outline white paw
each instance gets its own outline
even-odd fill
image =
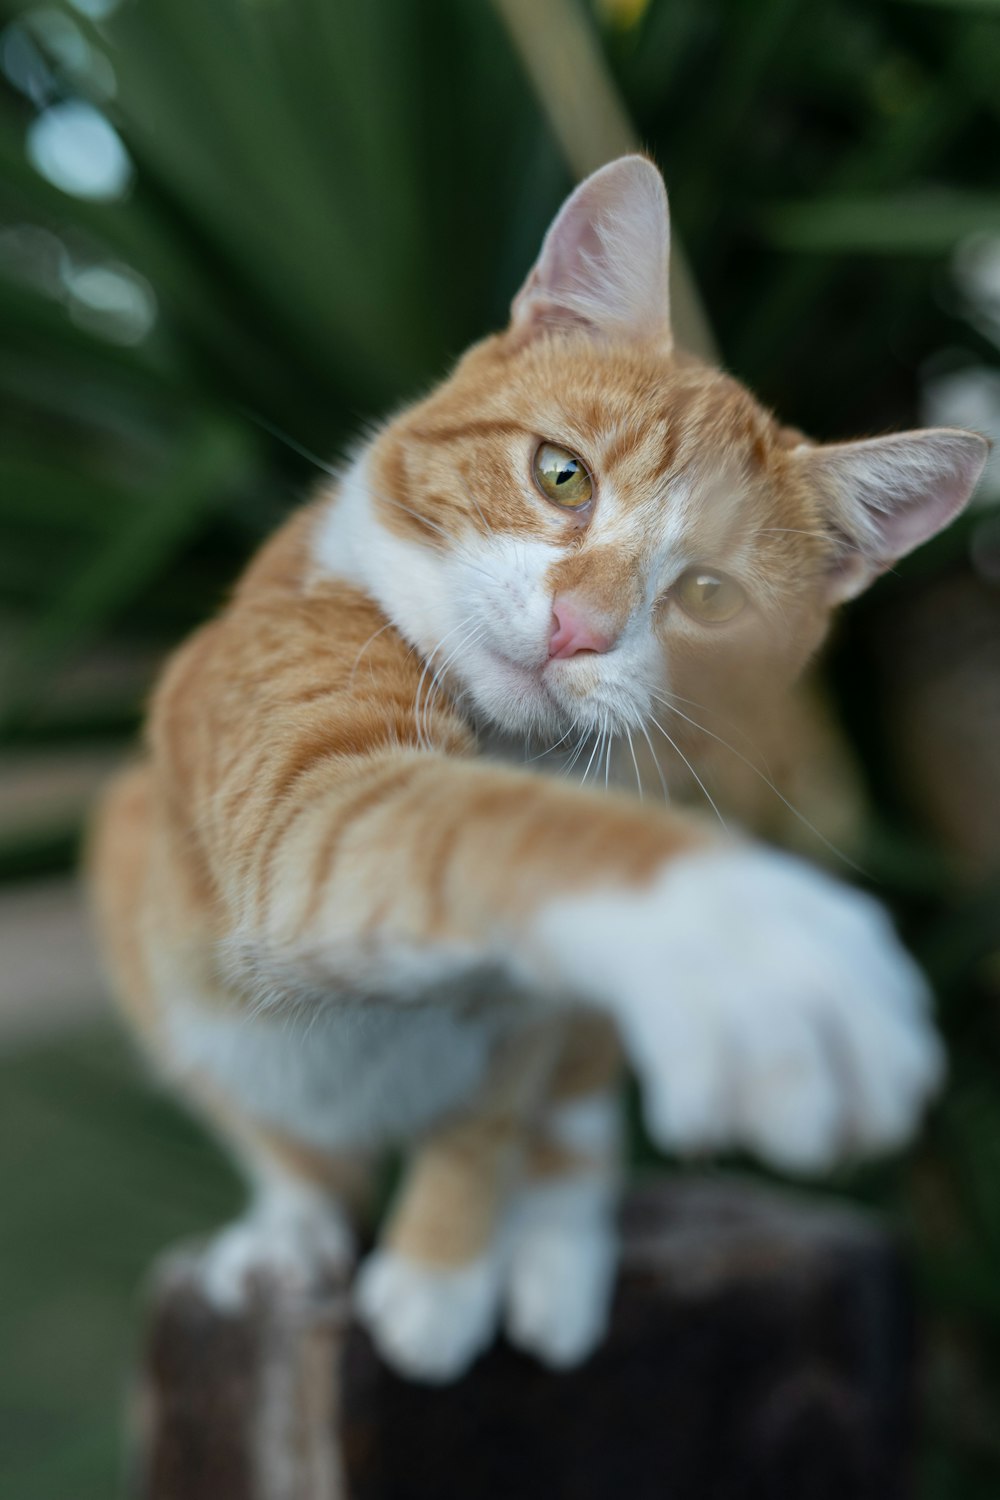
[[[828,1167],[840,1154],[898,1148],[912,1132],[943,1075],[943,1051],[930,1023],[927,987],[878,903],[789,856],[756,847],[701,852],[673,861],[643,896],[590,898],[558,914],[563,944],[573,937],[579,979],[615,998],[614,1010],[643,1086],[649,1128],[665,1147],[683,1151],[747,1145],[784,1168],[808,1171]]]
[[[236,1312],[247,1303],[255,1288],[263,1284],[297,1294],[321,1287],[327,1281],[345,1278],[353,1259],[353,1237],[337,1206],[326,1201],[296,1199],[292,1203],[286,1195],[268,1195],[260,1199],[245,1216],[218,1233],[207,1246],[201,1261],[201,1285],[206,1298],[222,1312]]]
[[[499,1258],[491,1254],[460,1268],[446,1269],[421,1264],[389,1249],[374,1250],[359,1270],[355,1292],[356,1308],[383,1359],[401,1374],[426,1383],[444,1383],[457,1378],[492,1341],[497,1327],[501,1280]]]
[[[600,1343],[607,1329],[617,1263],[617,1234],[609,1193],[604,1185],[594,1191],[590,1184],[580,1182],[526,1191],[514,1224],[506,1294],[506,1330],[511,1342],[551,1367],[567,1368],[584,1361]]]

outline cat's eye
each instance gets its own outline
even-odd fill
[[[746,602],[746,596],[739,584],[725,575],[706,568],[694,567],[683,573],[677,581],[673,591],[687,613],[699,620],[710,623],[722,623],[735,617],[743,608]]]
[[[552,443],[542,443],[536,451],[533,461],[533,475],[538,486],[544,496],[562,507],[578,511],[589,503],[593,495],[593,485],[590,474],[579,458],[560,446]]]

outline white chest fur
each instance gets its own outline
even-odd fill
[[[284,1015],[221,1014],[190,1006],[177,1009],[171,1021],[173,1067],[209,1077],[255,1119],[289,1133],[306,1143],[335,1150],[396,1144],[470,1098],[480,1084],[502,1019],[495,1011],[464,1016],[451,1007],[428,1005],[396,1005],[345,1003]]]

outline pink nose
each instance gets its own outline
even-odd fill
[[[565,659],[584,652],[601,653],[609,651],[614,643],[614,638],[596,628],[578,607],[563,599],[556,599],[553,606],[552,631],[549,643],[549,659]]]

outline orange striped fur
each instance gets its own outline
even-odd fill
[[[704,851],[730,848],[719,828],[674,810],[662,793],[711,781],[724,807],[759,819],[762,778],[739,757],[788,718],[792,685],[823,639],[835,604],[860,586],[945,516],[928,492],[947,490],[954,509],[970,488],[982,444],[968,434],[930,434],[822,450],[784,428],[736,381],[673,350],[666,304],[667,221],[662,186],[651,164],[629,157],[584,183],[555,224],[506,330],[475,346],[432,394],[385,425],[339,482],[324,486],[252,562],[227,606],[173,656],[153,697],[143,759],[110,789],[97,818],[90,862],[98,916],[119,998],[151,1055],[242,1158],[258,1188],[257,1217],[227,1237],[211,1267],[220,1296],[259,1264],[281,1270],[339,1255],[346,1240],[326,1195],[385,1146],[407,1144],[414,1160],[362,1294],[362,1307],[384,1352],[403,1370],[432,1380],[456,1374],[488,1339],[506,1296],[511,1335],[557,1365],[583,1356],[599,1334],[610,1285],[618,1023],[641,1073],[645,1021],[615,994],[616,925],[601,938],[602,894],[636,912]],[[594,498],[581,512],[561,508],[540,489],[531,465],[542,442],[559,444],[587,468]],[[733,620],[707,624],[684,605],[679,579],[699,568],[735,581],[745,602]],[[561,611],[611,648],[550,656]],[[673,966],[656,945],[674,907],[650,923],[650,972]],[[911,532],[892,534],[892,493],[904,494]],[[564,1267],[542,1308],[536,1288],[544,1265]],[[581,964],[591,934],[606,945]]]

